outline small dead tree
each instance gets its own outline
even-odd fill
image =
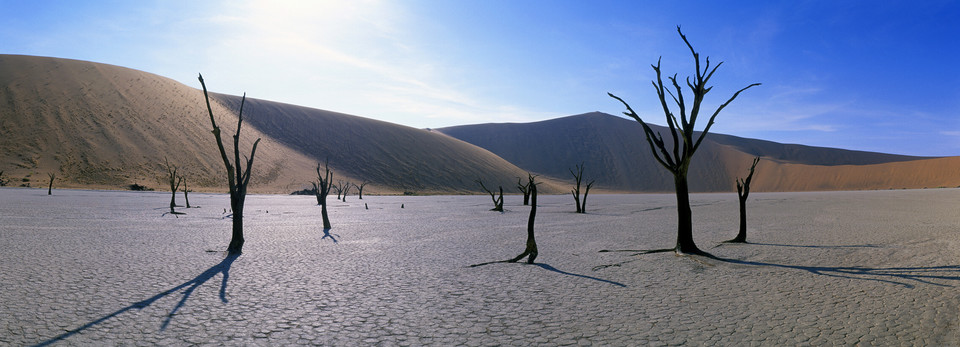
[[[706,85],[722,62],[710,69],[710,60],[706,57],[706,66],[701,70],[700,55],[694,49],[678,26],[677,31],[693,56],[696,68],[694,80],[687,76],[686,83],[693,95],[693,102],[688,114],[681,86],[676,77],[668,77],[676,94],[664,85],[661,75],[660,61],[655,65],[651,65],[658,79],[652,82],[658,96],[673,142],[672,146],[666,145],[661,134],[654,132],[624,100],[610,93],[607,94],[622,103],[628,109],[623,113],[632,118],[642,125],[645,136],[655,159],[673,175],[678,206],[678,223],[677,242],[673,250],[679,254],[691,254],[710,255],[697,247],[692,236],[692,214],[690,205],[688,181],[687,175],[693,156],[714,123],[716,116],[742,92],[761,83],[753,83],[737,91],[714,111],[704,129],[699,132],[699,136],[695,138],[696,132],[695,127],[705,95],[713,88]],[[668,95],[678,107],[680,115],[679,120],[668,105]]]
[[[494,207],[491,211],[503,212],[503,190],[501,185],[499,188],[499,197],[497,197],[495,193],[487,188],[483,183],[481,179],[478,178],[475,182],[479,184],[485,192],[486,192],[490,195],[494,203]]]
[[[335,189],[337,193],[337,200],[341,200],[342,198],[341,197],[344,190],[344,186],[348,183],[346,181],[342,180],[338,180],[337,184],[333,186],[333,189]]]
[[[52,188],[56,175],[56,173],[54,172],[52,173],[48,173],[49,179],[48,191],[48,195],[52,195]]]
[[[343,184],[342,191],[342,202],[346,202],[347,195],[349,194],[349,191],[352,185],[349,181],[347,181]]]
[[[582,201],[580,196],[581,184],[583,176],[584,164],[582,163],[576,166],[576,171],[573,169],[569,169],[570,173],[574,176],[576,184],[574,188],[571,192],[575,200],[576,209],[576,213],[586,213],[585,207],[588,193],[595,181],[590,181],[586,186],[583,194]]]
[[[534,176],[528,174],[528,184],[531,196],[531,208],[528,220],[527,229],[527,237],[525,251],[513,259],[508,260],[508,262],[517,262],[523,258],[528,256],[527,263],[532,265],[538,255],[538,250],[534,233],[534,226],[537,207],[537,190]]]
[[[537,190],[535,180],[535,176],[528,174],[528,182],[527,186],[529,187],[532,199],[530,204],[531,208],[528,220],[527,229],[527,237],[525,249],[521,254],[513,258],[506,260],[496,261],[470,265],[469,267],[477,267],[497,263],[515,263],[527,256],[527,264],[533,264],[538,254],[538,250],[535,238],[534,229],[535,219],[537,207]]]
[[[181,175],[180,178],[181,179],[183,183],[183,187],[182,191],[184,196],[185,204],[185,208],[189,209],[191,206],[189,202],[188,196],[188,192],[190,192],[190,191],[187,186],[187,180],[185,176],[186,175]]]
[[[363,190],[365,186],[369,184],[369,182],[367,181],[362,181],[362,183],[358,185],[353,185],[357,188],[358,192],[358,199],[362,200],[363,196]]]
[[[246,168],[241,167],[240,150],[239,151],[240,134],[242,123],[242,112],[245,101],[245,92],[241,100],[236,131],[233,137],[234,141],[234,161],[235,165],[231,163],[226,153],[221,136],[221,132],[215,121],[202,74],[198,78],[202,86],[209,116],[213,128],[212,132],[215,137],[227,174],[232,212],[232,236],[227,250],[229,254],[234,255],[242,253],[242,247],[244,243],[243,230],[243,209],[256,149],[261,139],[259,138],[254,142],[250,155],[246,160]]]
[[[179,168],[169,162],[165,156],[165,167],[167,174],[167,181],[170,187],[171,191],[171,200],[169,206],[171,214],[178,214],[175,210],[175,197],[178,190],[183,180],[183,178],[177,174]]]
[[[324,229],[328,230],[332,228],[328,217],[326,199],[333,185],[332,180],[333,175],[328,166],[328,159],[324,164],[325,173],[321,175],[319,162],[316,169],[317,175],[317,182],[312,182],[318,203],[321,207],[321,213]]]
[[[517,186],[518,190],[523,194],[523,204],[524,206],[529,205],[530,193],[529,183],[525,184],[522,183],[522,179],[518,177],[518,181]]]
[[[750,168],[749,173],[746,179],[738,178],[736,182],[739,202],[739,215],[740,219],[738,235],[733,239],[725,242],[732,243],[747,243],[746,238],[746,203],[750,190],[750,184],[755,171],[755,168],[761,157],[755,157]]]

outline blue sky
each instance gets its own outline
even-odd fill
[[[790,143],[926,156],[960,155],[960,13],[960,1],[739,1],[734,5],[718,1],[445,1],[100,1],[0,1],[0,53],[51,56],[113,64],[159,74],[198,88],[197,73],[202,71],[210,90],[342,112],[420,128],[492,122],[529,122],[594,111],[619,114],[623,106],[605,94],[611,92],[626,99],[649,123],[666,124],[650,80],[656,77],[649,65],[661,57],[664,74],[693,75],[692,57],[675,30],[679,24],[696,49],[713,62],[724,62],[710,83],[715,86],[703,104],[711,111],[738,89],[756,81],[764,84],[747,91],[718,116],[713,132]]]

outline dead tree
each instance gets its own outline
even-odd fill
[[[586,186],[583,194],[582,201],[580,196],[581,184],[583,176],[584,164],[582,163],[576,166],[576,171],[573,169],[569,169],[570,173],[574,176],[576,184],[574,188],[571,192],[575,200],[576,209],[576,213],[586,213],[586,208],[585,210],[587,196],[591,187],[595,181],[590,181]]]
[[[475,182],[479,184],[485,192],[486,192],[490,195],[494,203],[494,207],[491,211],[503,212],[503,190],[501,185],[499,188],[499,197],[497,197],[495,193],[487,188],[486,188],[481,179],[478,178]]]
[[[49,179],[48,191],[48,195],[52,195],[52,188],[56,175],[55,171],[54,173],[48,173]]]
[[[328,217],[326,199],[332,187],[332,179],[333,175],[328,166],[328,159],[324,164],[325,173],[321,175],[319,162],[316,169],[318,182],[312,182],[318,203],[321,207],[321,213],[324,229],[328,230],[332,228]]]
[[[343,188],[347,183],[346,181],[342,180],[338,180],[337,184],[333,186],[333,189],[335,189],[337,193],[337,200],[341,200],[341,197],[344,189]]]
[[[358,199],[362,200],[363,192],[364,187],[370,183],[367,181],[363,181],[362,183],[358,185],[353,185],[357,188],[358,192]]]
[[[342,202],[346,202],[346,199],[352,184],[348,181],[347,181],[343,184],[342,191]]]
[[[738,235],[733,239],[725,242],[732,243],[747,243],[746,238],[746,203],[750,190],[750,184],[757,165],[761,157],[755,157],[750,168],[749,173],[746,179],[738,178],[736,184],[739,202],[739,215],[740,219]]]
[[[530,193],[529,183],[525,184],[522,183],[522,179],[518,177],[518,180],[517,187],[523,195],[523,204],[524,206],[529,205]]]
[[[259,138],[254,142],[250,155],[246,160],[246,168],[241,167],[239,144],[242,121],[242,112],[245,101],[245,92],[241,100],[236,131],[233,137],[234,141],[234,162],[236,166],[230,162],[224,147],[220,130],[215,121],[207,91],[201,74],[198,78],[202,86],[208,112],[213,128],[212,132],[215,137],[227,174],[232,212],[232,236],[228,248],[228,254],[234,255],[242,253],[242,247],[244,242],[243,231],[243,209],[256,149],[261,139]]]
[[[188,192],[190,192],[190,191],[187,186],[187,181],[185,175],[181,175],[180,178],[181,179],[183,183],[183,187],[182,191],[184,196],[185,204],[185,208],[189,209],[191,206],[189,202],[188,196]]]
[[[178,167],[169,163],[168,159],[165,156],[165,166],[167,174],[167,181],[169,184],[171,191],[171,200],[169,205],[171,214],[178,214],[175,210],[175,197],[178,190],[183,180],[183,178],[177,174]]]
[[[525,251],[513,259],[508,260],[508,262],[517,262],[523,258],[528,256],[527,263],[532,265],[538,255],[538,251],[534,233],[534,226],[537,207],[537,191],[536,184],[534,181],[534,176],[528,174],[528,185],[531,196],[531,208],[528,220],[527,229],[527,237]]]
[[[713,88],[706,85],[722,62],[710,69],[710,60],[706,57],[706,64],[702,71],[700,57],[678,27],[677,31],[693,56],[696,69],[695,79],[686,78],[686,84],[693,94],[693,102],[688,114],[681,86],[675,75],[669,78],[676,93],[665,87],[661,75],[660,61],[655,65],[651,65],[657,77],[652,83],[660,101],[673,142],[672,146],[667,145],[660,133],[655,133],[624,100],[610,93],[607,94],[622,103],[628,109],[623,113],[641,124],[653,155],[657,162],[673,174],[678,206],[678,236],[674,251],[680,254],[694,254],[709,255],[697,247],[692,236],[692,222],[687,175],[692,157],[708,133],[720,111],[728,105],[743,91],[761,84],[757,83],[751,84],[737,91],[714,111],[705,127],[696,139],[695,125],[701,109],[701,104],[705,95]],[[679,120],[668,105],[667,94],[678,107],[680,114]]]

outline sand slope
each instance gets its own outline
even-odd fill
[[[0,55],[0,168],[13,185],[46,186],[48,172],[58,172],[58,186],[120,188],[133,182],[161,189],[163,158],[184,167],[192,186],[201,190],[224,190],[224,169],[213,138],[201,91],[196,88],[150,73],[109,65],[75,60],[28,56]],[[441,134],[353,116],[248,98],[241,147],[248,154],[255,138],[263,138],[256,156],[251,191],[282,193],[307,187],[317,162],[329,158],[337,180],[370,181],[369,193],[399,193],[472,192],[478,189],[473,181],[480,177],[494,185],[512,186],[525,171],[480,148]],[[216,94],[213,107],[225,135],[224,142],[230,146],[240,98]],[[216,91],[218,83],[207,75],[208,88]]]
[[[754,189],[761,191],[784,191],[952,187],[960,185],[960,180],[950,174],[960,169],[960,158],[927,158],[786,144],[711,133],[695,155],[690,171],[690,185],[694,192],[735,191],[735,179],[746,175],[753,156],[763,157],[756,172]],[[606,114],[596,112],[539,122],[519,124],[480,124],[444,128],[439,131],[485,148],[522,167],[556,177],[572,177],[568,170],[581,162],[586,164],[586,176],[597,181],[597,186],[633,191],[673,191],[672,178],[653,158],[641,127],[637,122]],[[666,136],[666,142],[672,142],[665,127],[652,127]]]

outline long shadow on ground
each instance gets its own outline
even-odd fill
[[[568,276],[583,278],[601,282],[614,285],[621,287],[628,287],[621,283],[596,277],[585,275],[568,272],[560,270],[550,265],[542,263],[534,263],[529,265],[534,265],[546,270]],[[472,265],[467,267],[476,267],[500,263],[511,263],[509,260],[505,260],[503,261],[495,261],[477,264]],[[526,264],[528,263],[522,262],[512,262],[513,263],[522,264]]]
[[[876,267],[854,266],[807,266],[743,260],[719,257],[707,253],[703,255],[687,255],[689,258],[707,265],[712,265],[708,261],[714,261],[740,265],[770,267],[805,271],[813,274],[841,278],[874,281],[898,285],[908,288],[916,287],[911,282],[947,287],[954,286],[943,282],[950,281],[960,281],[960,265],[923,266],[915,267]],[[818,246],[805,246],[748,243],[748,244],[759,245],[812,248],[847,248],[851,247],[860,248],[878,248],[874,245]],[[600,252],[635,252],[632,256],[672,252],[672,249],[657,249],[655,250],[604,250]],[[594,271],[609,267],[618,267],[640,259],[634,259],[618,263],[594,267]]]
[[[160,326],[160,331],[164,331],[178,310],[183,307],[195,289],[202,285],[219,273],[222,273],[222,278],[219,296],[222,302],[229,302],[226,298],[226,289],[229,276],[229,271],[232,264],[239,255],[228,255],[222,261],[203,272],[193,279],[142,301],[135,302],[114,312],[92,321],[77,328],[37,344],[34,346],[47,346],[70,337],[76,334],[121,314],[132,309],[139,310],[149,306],[159,299],[185,288],[182,294],[183,296],[179,302],[174,306]]]

